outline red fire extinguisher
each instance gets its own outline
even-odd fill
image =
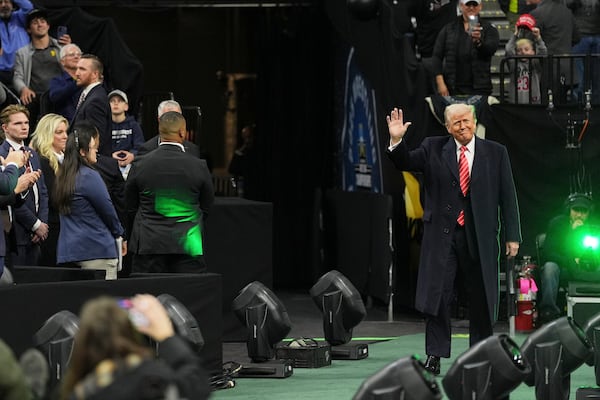
[[[535,329],[535,324],[537,319],[536,300],[537,291],[538,291],[536,283],[533,277],[533,271],[536,267],[531,261],[531,256],[523,256],[523,258],[517,279],[516,286],[518,295],[517,298],[517,309],[515,321],[515,330],[522,332],[529,332]]]

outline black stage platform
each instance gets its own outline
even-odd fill
[[[245,340],[245,334],[240,323],[231,311],[231,303],[241,289],[251,282],[258,281],[272,289],[273,277],[272,254],[272,242],[273,228],[271,203],[252,201],[241,198],[226,198],[216,198],[214,204],[210,211],[206,225],[205,256],[209,272],[220,273],[223,277],[223,341],[234,341]]]
[[[259,281],[272,288],[272,204],[236,198],[216,198],[207,221],[205,244],[206,260],[210,273],[201,275],[134,274],[130,277],[108,282],[104,281],[102,273],[71,268],[41,267],[16,267],[13,272],[15,286],[0,287],[0,312],[2,316],[0,336],[19,354],[31,345],[31,337],[51,315],[63,309],[78,313],[82,304],[88,299],[104,294],[118,296],[127,296],[144,292],[154,294],[169,293],[181,301],[197,319],[206,342],[202,355],[209,371],[220,371],[222,362],[221,347],[222,340],[245,340],[244,328],[231,311],[231,302],[245,285],[253,281]]]
[[[113,281],[91,280],[35,283],[26,283],[0,287],[0,313],[2,320],[0,327],[0,336],[18,356],[26,349],[32,346],[32,336],[50,316],[61,310],[68,310],[78,315],[83,303],[89,299],[102,295],[108,295],[120,297],[128,297],[138,293],[149,293],[155,295],[167,293],[173,296],[183,303],[197,320],[206,344],[200,354],[208,371],[217,372],[221,370],[222,360],[222,279],[220,275],[208,273],[206,274],[184,274],[172,275],[162,274],[142,275]],[[31,267],[29,273],[35,270]]]

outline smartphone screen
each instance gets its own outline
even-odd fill
[[[68,30],[66,26],[62,26],[62,25],[57,27],[57,38],[59,38],[68,33]]]

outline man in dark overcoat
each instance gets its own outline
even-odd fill
[[[470,306],[470,346],[493,334],[492,326],[497,316],[499,263],[499,236],[502,224],[506,240],[505,252],[508,257],[516,257],[521,239],[519,211],[510,162],[506,148],[500,144],[474,136],[476,125],[473,107],[465,104],[451,104],[445,110],[446,127],[451,136],[445,137],[427,137],[417,149],[410,151],[402,139],[411,123],[404,123],[402,111],[395,108],[387,118],[390,140],[388,155],[398,169],[422,172],[424,179],[424,233],[421,251],[415,307],[426,316],[426,368],[437,375],[440,371],[440,357],[449,357],[451,340],[450,309],[456,281],[463,281]]]

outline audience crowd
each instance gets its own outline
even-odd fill
[[[515,36],[499,40],[499,29],[492,23],[500,18],[495,14],[484,15],[484,8],[492,3],[479,0],[413,0],[408,8],[414,22],[415,52],[429,81],[427,87],[430,96],[458,97],[499,95],[506,101],[522,104],[539,104],[549,99],[549,91],[553,91],[554,102],[567,103],[584,103],[589,100],[597,104],[600,98],[600,2],[596,0],[497,0],[499,7],[504,13]],[[491,73],[500,71],[500,62],[494,66],[493,56],[500,61],[501,49],[506,46],[505,61],[504,89],[492,85]],[[519,47],[516,42],[521,39],[529,39],[531,43],[521,42]],[[529,56],[519,60],[520,55]]]
[[[106,279],[116,279],[129,249],[133,253],[134,267],[141,272],[205,272],[202,237],[203,226],[214,196],[210,172],[197,146],[186,139],[186,125],[180,104],[169,99],[158,106],[159,132],[145,132],[153,137],[145,142],[141,126],[129,112],[128,93],[105,83],[103,62],[97,56],[85,53],[66,32],[51,38],[47,13],[27,0],[0,0],[0,95],[2,131],[0,185],[0,271],[20,265],[75,266],[106,271]],[[84,307],[80,331],[62,395],[64,399],[85,391],[87,398],[101,398],[106,395],[130,398],[119,384],[121,370],[134,371],[142,387],[147,373],[160,372],[165,379],[163,388],[196,398],[194,392],[206,397],[203,387],[194,387],[192,377],[198,375],[196,360],[187,357],[160,305],[151,296],[141,296],[133,300],[152,322],[146,327],[133,326],[113,299],[100,299]],[[417,55],[427,73],[429,95],[447,96],[492,96],[491,60],[501,44],[498,29],[484,18],[482,0],[412,0],[411,12],[415,16]],[[537,56],[575,54],[596,54],[600,52],[600,0],[566,0],[566,5],[557,0],[497,0],[515,29],[505,48],[512,81],[506,92],[509,102],[540,104],[544,95],[543,61]],[[553,77],[564,91],[558,94],[563,100],[581,101],[590,87],[596,102],[600,95],[598,58],[591,74],[584,72],[584,59],[578,59],[572,71],[569,59],[558,65]],[[142,331],[174,352],[163,363],[155,363],[137,336]],[[115,363],[112,367],[114,384],[90,389],[89,385],[107,361]],[[107,342],[103,350],[94,352],[89,343]],[[115,333],[113,338],[102,337],[107,329]],[[251,137],[236,155],[251,146]],[[584,86],[584,76],[589,75],[591,84]],[[22,375],[15,377],[22,387]]]

